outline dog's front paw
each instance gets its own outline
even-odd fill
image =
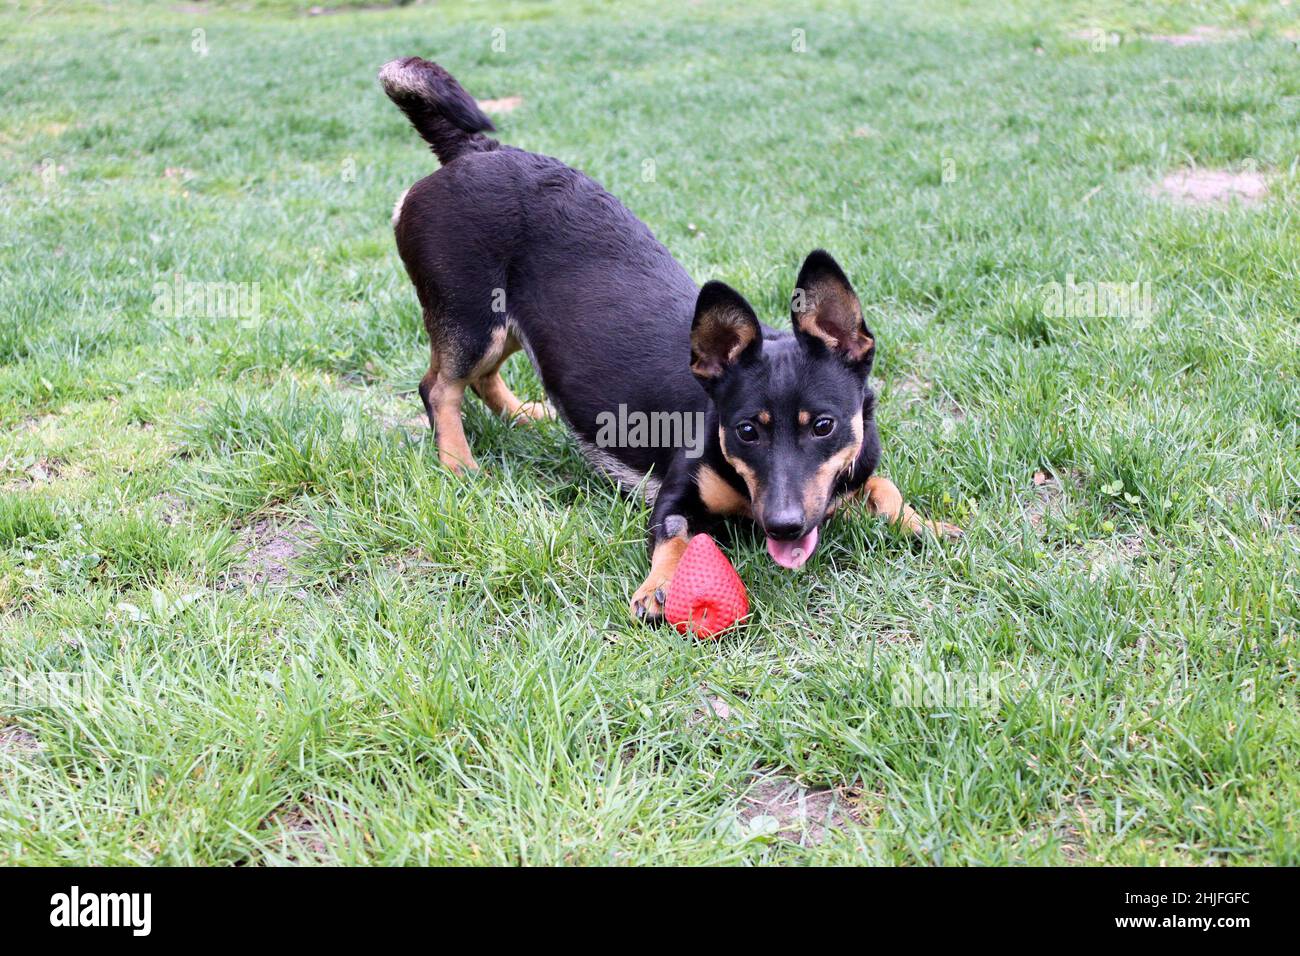
[[[668,582],[652,575],[635,592],[629,604],[631,615],[638,620],[649,623],[657,623],[663,618]]]
[[[955,540],[963,537],[965,532],[960,528],[954,525],[933,519],[925,522],[926,527],[940,539],[946,539]]]

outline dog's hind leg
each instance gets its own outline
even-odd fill
[[[904,503],[899,489],[888,479],[878,475],[867,480],[865,487],[867,507],[872,513],[886,518],[890,521],[898,523],[909,532],[918,536],[927,530],[939,537],[957,538],[963,535],[962,530],[953,525],[935,520],[925,520],[910,506]]]
[[[499,349],[499,356],[490,370],[477,377],[472,384],[473,389],[495,415],[520,423],[532,420],[542,420],[554,418],[554,411],[544,402],[523,402],[510,390],[500,375],[500,369],[506,359],[521,347],[515,336],[507,332]],[[494,342],[500,336],[494,333]]]
[[[462,407],[464,392],[470,381],[466,377],[456,375],[451,357],[434,347],[431,351],[430,367],[420,382],[419,392],[435,437],[441,463],[455,473],[462,474],[466,470],[476,471],[479,467],[470,450],[463,428]]]

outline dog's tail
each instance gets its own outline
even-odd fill
[[[450,74],[436,63],[417,57],[407,57],[390,61],[380,69],[379,79],[387,95],[404,113],[418,132],[432,147],[440,162],[445,166],[465,153],[496,149],[497,142],[481,134],[494,130],[493,124],[478,106],[476,102]]]

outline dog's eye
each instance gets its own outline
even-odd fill
[[[751,422],[744,422],[736,427],[736,432],[741,441],[750,444],[757,442],[760,436],[757,428]]]
[[[812,432],[817,437],[828,437],[834,430],[835,426],[835,422],[831,417],[822,416],[815,420],[812,426]]]

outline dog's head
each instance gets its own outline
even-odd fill
[[[852,469],[863,448],[869,374],[875,354],[874,339],[863,318],[860,302],[841,269],[831,256],[820,249],[810,254],[802,266],[791,301],[793,333],[765,338],[753,310],[741,295],[721,282],[708,282],[699,293],[691,333],[691,368],[717,407],[722,454],[747,484],[754,516],[766,535],[769,554],[783,567],[798,568],[816,547],[820,525],[826,517],[838,480]]]

